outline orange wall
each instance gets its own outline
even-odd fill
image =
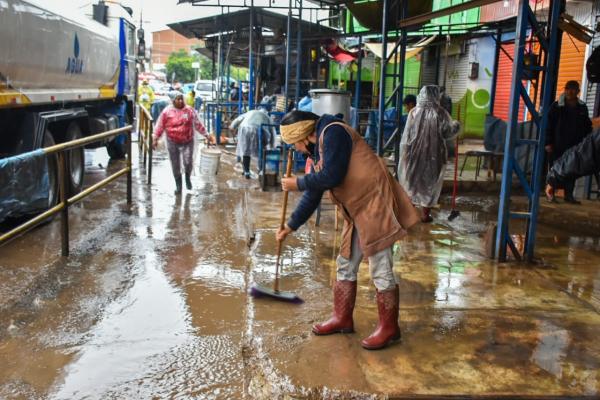
[[[503,43],[502,48],[507,52],[500,51],[498,70],[498,75],[496,87],[496,92],[494,106],[493,115],[506,121],[508,118],[510,104],[510,94],[512,82],[512,77],[513,61],[505,54],[507,53],[512,57],[514,57],[514,43]],[[519,110],[519,121],[523,121],[523,115],[524,105],[521,99]]]
[[[586,44],[581,42],[565,33],[563,33],[563,37],[561,49],[561,56],[557,84],[557,98],[562,94],[565,84],[569,80],[576,80],[581,86],[585,58]]]
[[[556,90],[556,99],[562,94],[565,84],[569,80],[576,80],[581,84],[582,77],[585,60],[585,55],[586,45],[565,33],[564,32],[562,42],[559,69]],[[512,72],[513,62],[502,52],[500,52],[499,66],[493,115],[504,120],[508,120],[510,91],[512,82]],[[514,43],[505,43],[501,46],[513,57],[514,55]],[[523,120],[524,103],[521,99],[520,104],[519,121]],[[533,88],[530,88],[530,95],[533,96]],[[527,89],[527,82],[523,82],[524,85]],[[539,51],[537,45],[534,51]]]

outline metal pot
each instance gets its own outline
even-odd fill
[[[351,97],[350,92],[346,91],[327,89],[314,89],[309,91],[309,93],[312,99],[312,112],[320,116],[324,114],[329,114],[333,115],[338,114],[342,114],[345,122],[350,123]]]

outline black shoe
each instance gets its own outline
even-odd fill
[[[175,194],[181,194],[182,190],[182,177],[180,176],[176,176],[175,179],[176,187]]]
[[[579,205],[582,203],[574,198],[575,197],[569,196],[571,197],[565,197],[564,199],[565,203],[573,204],[575,205]]]
[[[243,174],[246,179],[251,179],[251,175],[250,172],[244,172],[244,174]]]
[[[191,178],[189,174],[186,174],[185,177],[186,186],[187,190],[192,190],[192,187]]]

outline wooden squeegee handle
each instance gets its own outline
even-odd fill
[[[289,191],[285,190],[283,195],[282,214],[281,213],[280,227],[282,230],[285,226],[285,222],[287,209]],[[277,249],[276,270],[276,274],[274,284],[274,290],[278,291],[279,266],[282,246],[282,241],[277,241]],[[287,178],[291,177],[292,164],[293,160],[293,149],[291,148],[288,150],[287,165],[285,177]]]
[[[282,229],[285,227],[285,223],[287,208],[289,191],[284,191],[283,200],[281,219],[280,226]],[[287,164],[285,177],[287,178],[291,177],[291,173],[293,160],[293,150],[290,148],[288,151]]]

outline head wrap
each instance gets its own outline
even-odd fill
[[[303,120],[287,125],[280,125],[281,138],[285,143],[289,144],[293,144],[298,142],[308,137],[312,133],[314,132],[315,128],[316,120]]]

